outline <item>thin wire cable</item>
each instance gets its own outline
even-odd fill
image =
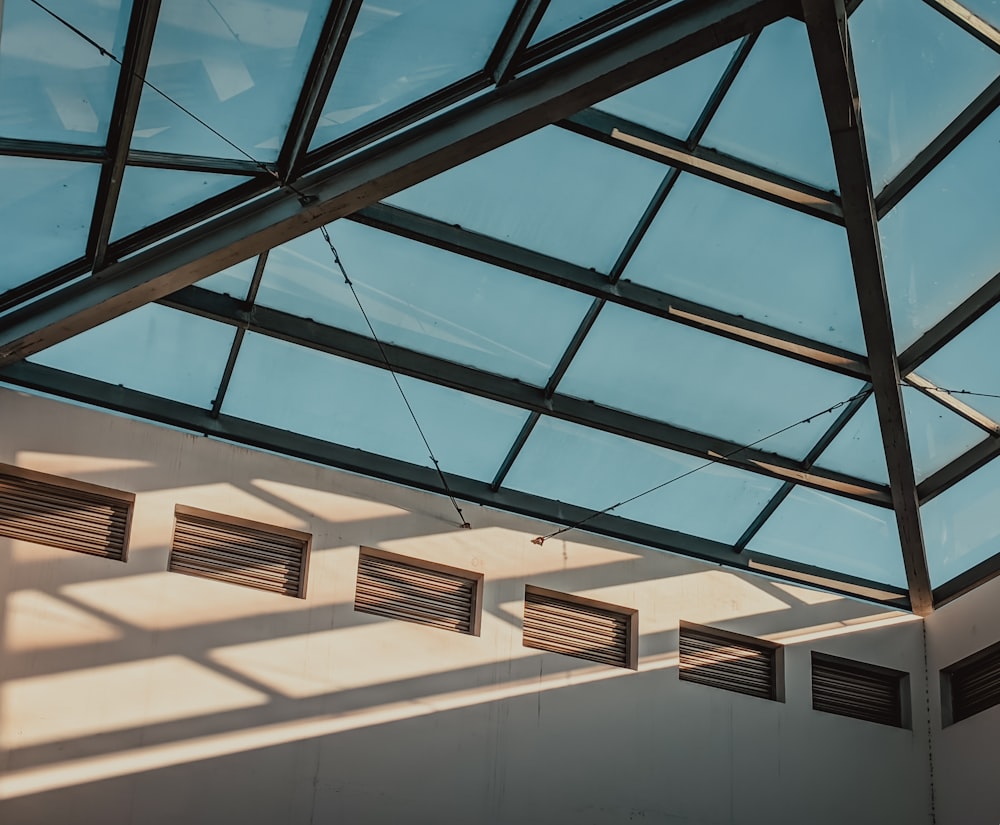
[[[905,386],[937,392],[941,392],[951,395],[966,395],[975,397],[992,398],[996,399],[1000,398],[1000,394],[987,393],[962,389],[950,389],[933,385],[916,386],[905,382],[902,386]]]
[[[815,414],[795,422],[750,443],[734,449],[652,487],[633,496],[601,510],[594,511],[581,520],[545,535],[532,539],[533,544],[542,545],[544,541],[579,528],[596,517],[609,513],[620,507],[666,487],[708,467],[726,460],[742,452],[803,424],[811,423],[813,419],[832,412],[871,392],[866,389]]]
[[[372,337],[377,346],[388,371],[392,377],[408,411],[425,446],[443,487],[460,518],[460,523],[463,528],[469,528],[470,524],[466,520],[450,488],[431,447],[424,431],[420,424],[398,377],[363,305],[353,283],[325,226],[320,226],[320,231],[330,250],[347,286],[349,287],[362,314]]]
[[[446,479],[419,421],[378,336],[325,226],[320,225],[320,230],[347,285],[350,289],[386,366],[395,383],[433,464],[445,492],[458,514],[461,527],[470,528]],[[158,88],[137,72],[133,72],[133,76],[188,116],[199,123],[266,173],[273,177],[283,187],[295,194],[303,205],[309,204],[313,199],[280,177],[276,171],[268,167],[169,95]],[[37,0],[29,0],[35,5],[94,47],[103,55],[124,68],[123,62],[109,50]],[[209,0],[209,3],[218,15],[218,11]]]

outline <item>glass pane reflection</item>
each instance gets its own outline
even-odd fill
[[[664,168],[658,164],[551,125],[390,197],[386,202],[605,273],[609,271],[663,178]]]
[[[874,582],[906,588],[905,573],[894,512],[807,488],[796,487],[763,526],[750,543],[749,550],[870,580]]]
[[[861,99],[872,180],[877,191],[897,174],[995,78],[1000,70],[1000,55],[969,35],[926,3],[891,0],[866,0],[850,18],[851,41]]]
[[[196,283],[196,286],[222,294],[227,294],[238,300],[246,300],[255,270],[258,258],[253,257],[226,269]]]
[[[330,3],[323,0],[284,0],[280,3],[262,3],[257,0],[172,0],[161,7],[147,75],[147,80],[260,162],[276,160]],[[241,159],[245,156],[147,85],[142,94],[132,142],[134,149]]]
[[[534,429],[505,481],[505,487],[596,510],[604,509],[706,463],[700,459],[592,429],[543,417]],[[613,515],[729,544],[735,542],[780,485],[779,481],[715,464],[711,465],[613,511]]]
[[[1000,212],[1000,111],[996,111],[958,146],[879,223],[885,273],[897,346],[901,351],[1000,270],[1000,238],[996,217]]]
[[[245,337],[222,409],[222,413],[425,466],[434,466],[389,372],[249,332]],[[443,471],[486,481],[492,480],[528,415],[524,411],[418,380],[400,377],[401,383]]]
[[[128,388],[205,408],[210,407],[216,395],[235,335],[233,327],[153,304],[148,304],[30,357],[34,362]]]
[[[0,156],[0,256],[0,293],[20,285],[57,267],[84,256],[90,227],[101,169],[97,164]]]
[[[932,587],[940,585],[1000,552],[1000,461],[995,459],[921,507],[921,517]]]
[[[484,263],[350,221],[338,221],[328,228],[379,339],[540,386],[545,384],[590,305],[588,297]],[[314,231],[270,252],[256,302],[363,335],[371,333],[322,236]]]
[[[371,0],[363,3],[310,145],[312,149],[333,141],[384,116],[483,69],[514,5],[513,0],[494,0],[488,3],[458,2],[451,0]]]
[[[103,145],[106,139],[119,75],[119,66],[84,39],[28,0],[8,0],[0,4],[0,137],[94,145]],[[131,0],[46,0],[45,7],[121,58],[131,9]]]

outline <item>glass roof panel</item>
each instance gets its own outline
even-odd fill
[[[350,221],[340,221],[330,226],[330,234],[379,339],[540,386],[545,385],[592,302],[588,297],[484,263]],[[256,302],[369,337],[370,331],[322,236],[314,231],[270,252]]]
[[[836,417],[816,414],[860,391],[862,382],[699,330],[615,305],[606,305],[559,385],[560,392],[744,444],[752,443],[803,418],[816,415],[815,419],[764,441],[758,448],[802,459]]]
[[[962,4],[965,8],[989,23],[995,28],[1000,29],[1000,0],[962,0]]]
[[[103,145],[106,140],[119,74],[119,65],[29,0],[6,0],[0,9],[0,137],[94,145]],[[104,47],[121,57],[132,0],[47,0],[46,6]]]
[[[705,55],[597,104],[594,108],[684,140],[691,134],[709,99],[739,45],[737,41],[721,47]]]
[[[877,507],[815,490],[796,486],[750,542],[749,550],[866,579],[883,584],[906,587],[906,580],[894,511]]]
[[[956,396],[958,400],[1000,422],[1000,398],[993,398],[988,395],[1000,395],[1000,362],[997,357],[997,343],[1000,339],[1000,305],[990,310],[920,366],[917,371],[922,378],[933,382],[936,386],[953,391],[963,390],[986,395],[974,395],[960,394]]]
[[[623,0],[551,0],[530,41],[530,45],[540,42],[619,4]]]
[[[921,481],[965,452],[986,437],[986,432],[915,388],[903,386],[903,397],[912,459],[917,482]],[[888,472],[886,467],[880,427],[873,397],[869,398],[817,461],[818,466],[860,477],[877,483],[888,484]]]
[[[36,354],[29,359],[43,365],[204,408],[210,407],[216,395],[235,335],[233,327],[154,304],[148,304]]]
[[[799,21],[790,18],[778,22],[764,29],[707,130],[701,143],[825,189],[836,190],[838,186],[827,124],[805,26]]]
[[[505,487],[600,511],[706,463],[701,459],[543,416],[532,432],[504,482]],[[710,465],[613,511],[613,515],[730,544],[734,543],[781,484],[776,480],[716,464]]]
[[[237,175],[186,171],[148,167],[130,166],[125,169],[111,233],[111,240],[116,240],[129,235],[252,179]]]
[[[95,202],[101,168],[99,164],[0,156],[0,247],[2,258],[0,269],[0,293],[20,285],[57,267],[84,256]]]
[[[1000,111],[996,111],[958,146],[887,215],[879,223],[885,274],[897,346],[901,351],[1000,270],[1000,234],[997,230],[997,216],[1000,212]]]
[[[196,283],[196,286],[222,294],[227,294],[238,300],[246,300],[256,267],[258,257],[252,257]]]
[[[872,180],[876,190],[886,185],[1000,73],[1000,55],[968,34],[926,3],[891,0],[866,0],[850,18],[850,32],[862,107]]]
[[[433,466],[390,372],[252,333],[246,334],[222,409],[222,413],[425,466]],[[443,471],[486,481],[492,480],[528,415],[525,411],[424,382],[400,376],[401,383]]]
[[[481,3],[447,0],[368,0],[362,6],[310,144],[313,149],[337,139],[405,106],[483,69],[514,6],[512,0]]]
[[[260,162],[276,160],[313,54],[329,3],[322,0],[284,0],[280,3],[266,3],[259,0],[173,0],[162,5],[146,77],[147,81],[205,122]],[[244,155],[147,85],[142,94],[132,141],[134,149],[242,159]]]
[[[626,278],[654,288],[859,353],[865,348],[846,233],[842,227],[689,174],[681,174],[625,270]]]
[[[1000,519],[996,516],[1000,510],[1000,461],[995,459],[923,505],[920,511],[932,587],[939,586],[1000,552]]]
[[[659,164],[551,125],[390,197],[388,203],[605,273],[609,271],[663,178],[664,168]]]

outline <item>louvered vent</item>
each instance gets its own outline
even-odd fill
[[[951,718],[945,722],[957,722],[983,711],[1000,703],[1000,642],[954,664],[942,672],[945,682],[946,702],[950,693],[950,708]]]
[[[679,646],[679,679],[771,700],[781,699],[781,647],[773,643],[725,631],[681,623]]]
[[[637,625],[637,611],[528,586],[525,593],[523,633],[524,646],[621,667],[636,669],[637,663],[636,639]]]
[[[124,561],[133,495],[4,465],[0,467],[0,535],[20,540]]]
[[[812,691],[813,709],[897,727],[905,727],[908,713],[905,695],[908,678],[906,673],[877,666],[812,652]]]
[[[483,576],[479,574],[413,559],[369,548],[362,548],[359,559],[355,601],[355,610],[384,617],[403,620],[478,636],[480,593]]]
[[[307,534],[186,507],[178,506],[175,512],[174,538],[169,564],[171,571],[304,598],[308,552],[311,537]]]

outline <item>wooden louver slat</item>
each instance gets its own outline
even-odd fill
[[[3,467],[0,471],[0,535],[10,538],[117,560],[124,560],[133,495],[20,469]]]
[[[308,534],[261,525],[230,517],[178,506],[176,510],[173,542],[169,564],[171,571],[297,597],[304,597],[308,549],[310,541]]]
[[[398,619],[473,635],[478,634],[478,619],[479,593],[482,577],[478,574],[407,558],[363,547],[359,559],[354,610],[388,618]]]
[[[780,670],[778,666],[779,646],[765,641],[709,628],[696,627],[682,622],[679,637],[679,676],[681,680],[771,700],[778,700]]]
[[[897,727],[904,727],[904,697],[905,673],[864,663],[841,659],[814,652],[812,656],[812,706],[816,710]]]
[[[951,722],[957,722],[986,710],[1000,703],[1000,642],[956,663],[943,671],[950,686],[950,702]]]
[[[602,606],[564,594],[557,594],[528,586],[525,593],[523,631],[524,646],[616,666],[635,669],[635,611],[610,605]]]

